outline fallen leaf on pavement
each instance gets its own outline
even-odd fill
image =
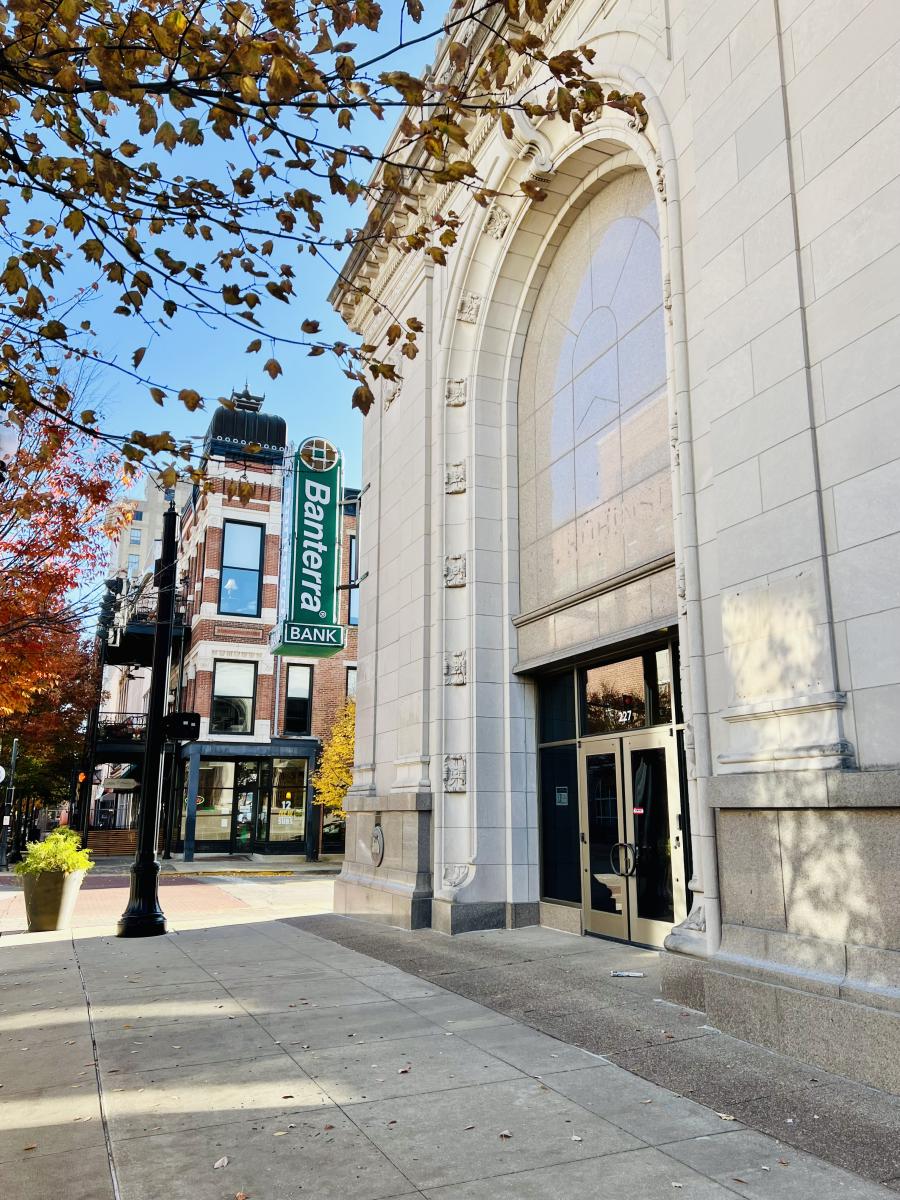
[[[738,1183],[741,1184],[746,1184],[749,1182],[739,1177],[733,1177],[733,1181]]]
[[[782,1158],[777,1159],[779,1165],[785,1166],[789,1165],[789,1160],[786,1160]]]
[[[411,1069],[410,1064],[398,1069],[398,1074],[404,1074],[409,1073]]]
[[[513,1136],[509,1130],[505,1130],[500,1132],[499,1137],[502,1140],[509,1140]]]
[[[716,1114],[721,1120],[730,1122],[736,1120],[735,1116],[727,1113],[721,1112],[717,1112]]]
[[[287,1099],[294,1098],[293,1094],[286,1094],[282,1096],[283,1099]]]
[[[475,1125],[474,1124],[470,1124],[465,1127],[465,1131],[470,1131],[475,1129]]]
[[[37,1144],[33,1143],[25,1146],[23,1148],[24,1151],[32,1151],[37,1148]]]
[[[677,1189],[681,1189],[683,1188],[683,1184],[676,1182],[672,1182],[672,1187]]]
[[[275,1136],[286,1136],[286,1131],[277,1131],[272,1135]]]
[[[571,1140],[574,1142],[582,1142],[583,1138],[575,1134],[571,1135]]]
[[[325,1124],[324,1127],[324,1131],[332,1131],[334,1128],[333,1124]]]
[[[248,1194],[244,1192],[239,1192],[235,1194],[234,1200],[251,1200]]]
[[[227,1156],[221,1156],[213,1165],[213,1169],[218,1169],[226,1167],[228,1164],[229,1160]]]

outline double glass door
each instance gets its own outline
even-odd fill
[[[582,897],[585,929],[593,933],[648,945],[660,945],[673,926],[686,916],[685,861],[675,739],[667,728],[615,737],[582,739],[579,751],[581,821]]]

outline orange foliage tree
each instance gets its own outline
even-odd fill
[[[68,798],[73,774],[81,759],[85,723],[92,707],[96,703],[99,665],[89,645],[80,640],[76,629],[63,626],[54,629],[44,646],[53,653],[29,675],[27,694],[16,711],[0,716],[0,759],[8,766],[13,737],[20,739],[16,773],[16,795],[27,800],[37,799],[46,804],[60,803]]]
[[[59,685],[72,684],[75,662],[80,678],[84,673],[78,636],[96,601],[90,592],[78,593],[102,565],[107,544],[105,517],[114,486],[112,454],[99,450],[95,441],[56,419],[36,412],[23,421],[16,431],[16,449],[7,457],[0,482],[0,719],[31,712],[41,696],[46,700]]]

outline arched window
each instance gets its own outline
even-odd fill
[[[541,285],[524,346],[519,387],[519,487],[522,611],[527,611],[610,578],[670,551],[673,544],[664,319],[659,236],[655,196],[645,171],[632,171],[613,180],[584,207],[562,238]]]

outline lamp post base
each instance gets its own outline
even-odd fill
[[[131,869],[131,885],[129,902],[117,925],[117,937],[145,937],[162,935],[167,932],[166,920],[158,902],[158,889],[159,863],[155,860],[147,864],[134,864]]]

